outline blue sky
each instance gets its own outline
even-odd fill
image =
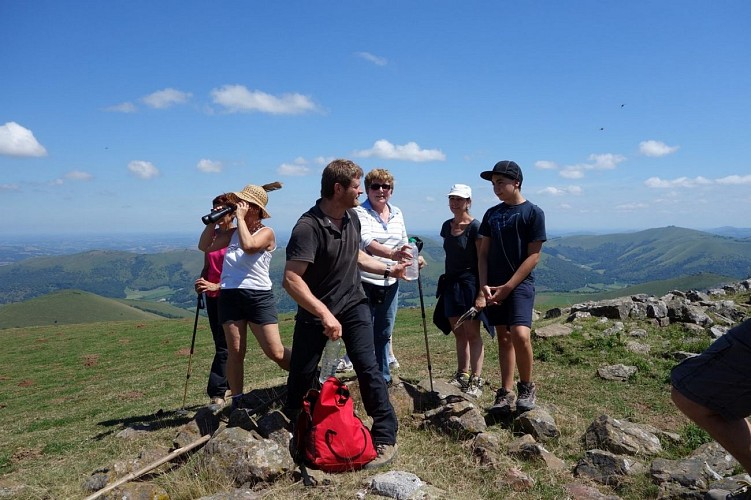
[[[750,147],[751,127],[751,2],[739,1],[348,2],[40,1],[3,0],[0,5],[0,200],[2,233],[19,235],[138,232],[197,233],[214,195],[279,179],[285,188],[270,194],[271,227],[286,232],[319,195],[321,168],[334,157],[351,158],[367,171],[377,167],[389,169],[397,180],[392,202],[403,210],[410,233],[438,233],[442,221],[450,217],[446,195],[452,183],[467,183],[473,188],[473,212],[477,218],[498,201],[479,173],[503,159],[514,159],[524,170],[523,195],[545,210],[549,234],[577,231],[615,232],[673,225],[701,229],[723,226],[749,227],[751,175]]]

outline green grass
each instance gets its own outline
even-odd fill
[[[206,403],[205,386],[214,347],[205,317],[199,324],[190,379],[186,377],[193,322],[189,319],[114,322],[7,329],[0,336],[0,484],[24,484],[23,498],[79,498],[85,495],[80,485],[95,469],[137,456],[140,450],[156,442],[169,447],[178,427],[188,420],[174,412],[182,406],[183,389],[188,381],[187,408],[196,409]],[[662,456],[677,459],[707,440],[707,435],[680,415],[669,400],[668,372],[674,363],[668,355],[675,350],[699,350],[705,342],[689,342],[682,328],[675,326],[658,330],[647,324],[630,323],[620,336],[603,336],[604,325],[593,319],[584,322],[570,337],[534,341],[535,370],[540,402],[555,408],[554,415],[561,432],[560,437],[545,447],[572,467],[583,454],[581,437],[594,418],[605,413],[617,418],[628,418],[683,435],[684,444],[667,446]],[[534,462],[521,462],[503,454],[501,470],[489,470],[476,465],[466,444],[434,431],[417,429],[409,402],[396,394],[394,402],[400,421],[398,470],[412,472],[448,493],[448,498],[564,498],[564,485],[573,480],[569,472],[555,473]],[[400,376],[413,381],[428,377],[422,317],[419,309],[400,309],[393,343],[401,365]],[[225,490],[229,479],[203,470],[199,452],[178,469],[157,476],[156,481],[168,490],[172,499],[188,499]],[[266,498],[353,498],[368,472],[337,475],[335,489],[307,489],[284,478],[269,489]],[[455,369],[454,338],[442,334],[427,321],[433,379],[448,379]],[[262,355],[257,344],[250,339],[246,365],[246,390],[277,384],[285,374]],[[485,377],[490,383],[481,399],[481,405],[490,406],[500,377],[496,344],[486,334]],[[601,491],[628,499],[656,497],[656,489],[645,475],[629,480],[615,492],[602,486]],[[597,379],[598,365],[615,362],[638,365],[640,371],[626,384]],[[523,494],[497,484],[507,468],[518,466],[537,481],[535,487]],[[649,331],[641,341],[652,345],[651,355],[636,355],[625,349],[628,331],[637,326]],[[121,430],[136,423],[148,423],[154,429],[148,437],[125,440],[114,436]],[[290,345],[293,325],[292,314],[280,315],[280,326],[284,343]],[[495,424],[489,430],[499,435],[503,447],[515,437],[511,430]]]

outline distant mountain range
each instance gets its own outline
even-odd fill
[[[544,246],[542,259],[536,270],[538,292],[556,292],[615,290],[628,286],[695,275],[718,275],[718,279],[740,280],[751,276],[751,238],[723,235],[670,226],[642,231],[605,235],[583,235],[551,238]],[[152,253],[139,253],[114,250],[94,250],[71,254],[34,257],[0,266],[0,304],[24,301],[53,292],[74,289],[116,299],[138,299],[144,302],[162,302],[189,310],[195,308],[194,281],[202,269],[203,255],[196,250],[181,249]],[[427,306],[433,303],[437,278],[443,271],[444,253],[440,242],[423,236],[425,244],[422,254],[429,265],[422,272],[423,299]],[[272,260],[272,274],[279,311],[291,311],[297,306],[280,287],[284,260],[284,248],[278,248]],[[400,305],[408,307],[421,305],[417,282],[400,284]],[[725,228],[724,233],[744,235],[746,230]]]

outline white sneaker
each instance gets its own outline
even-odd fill
[[[389,361],[389,369],[392,370],[398,370],[400,367],[400,365],[397,359],[395,358],[394,358]]]
[[[353,364],[348,360],[343,358],[339,360],[336,371],[339,372],[344,372],[348,371],[353,370]]]

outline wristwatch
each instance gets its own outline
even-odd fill
[[[390,263],[386,263],[386,268],[383,275],[384,279],[384,280],[388,280],[389,276],[390,276],[391,270],[392,267]]]

